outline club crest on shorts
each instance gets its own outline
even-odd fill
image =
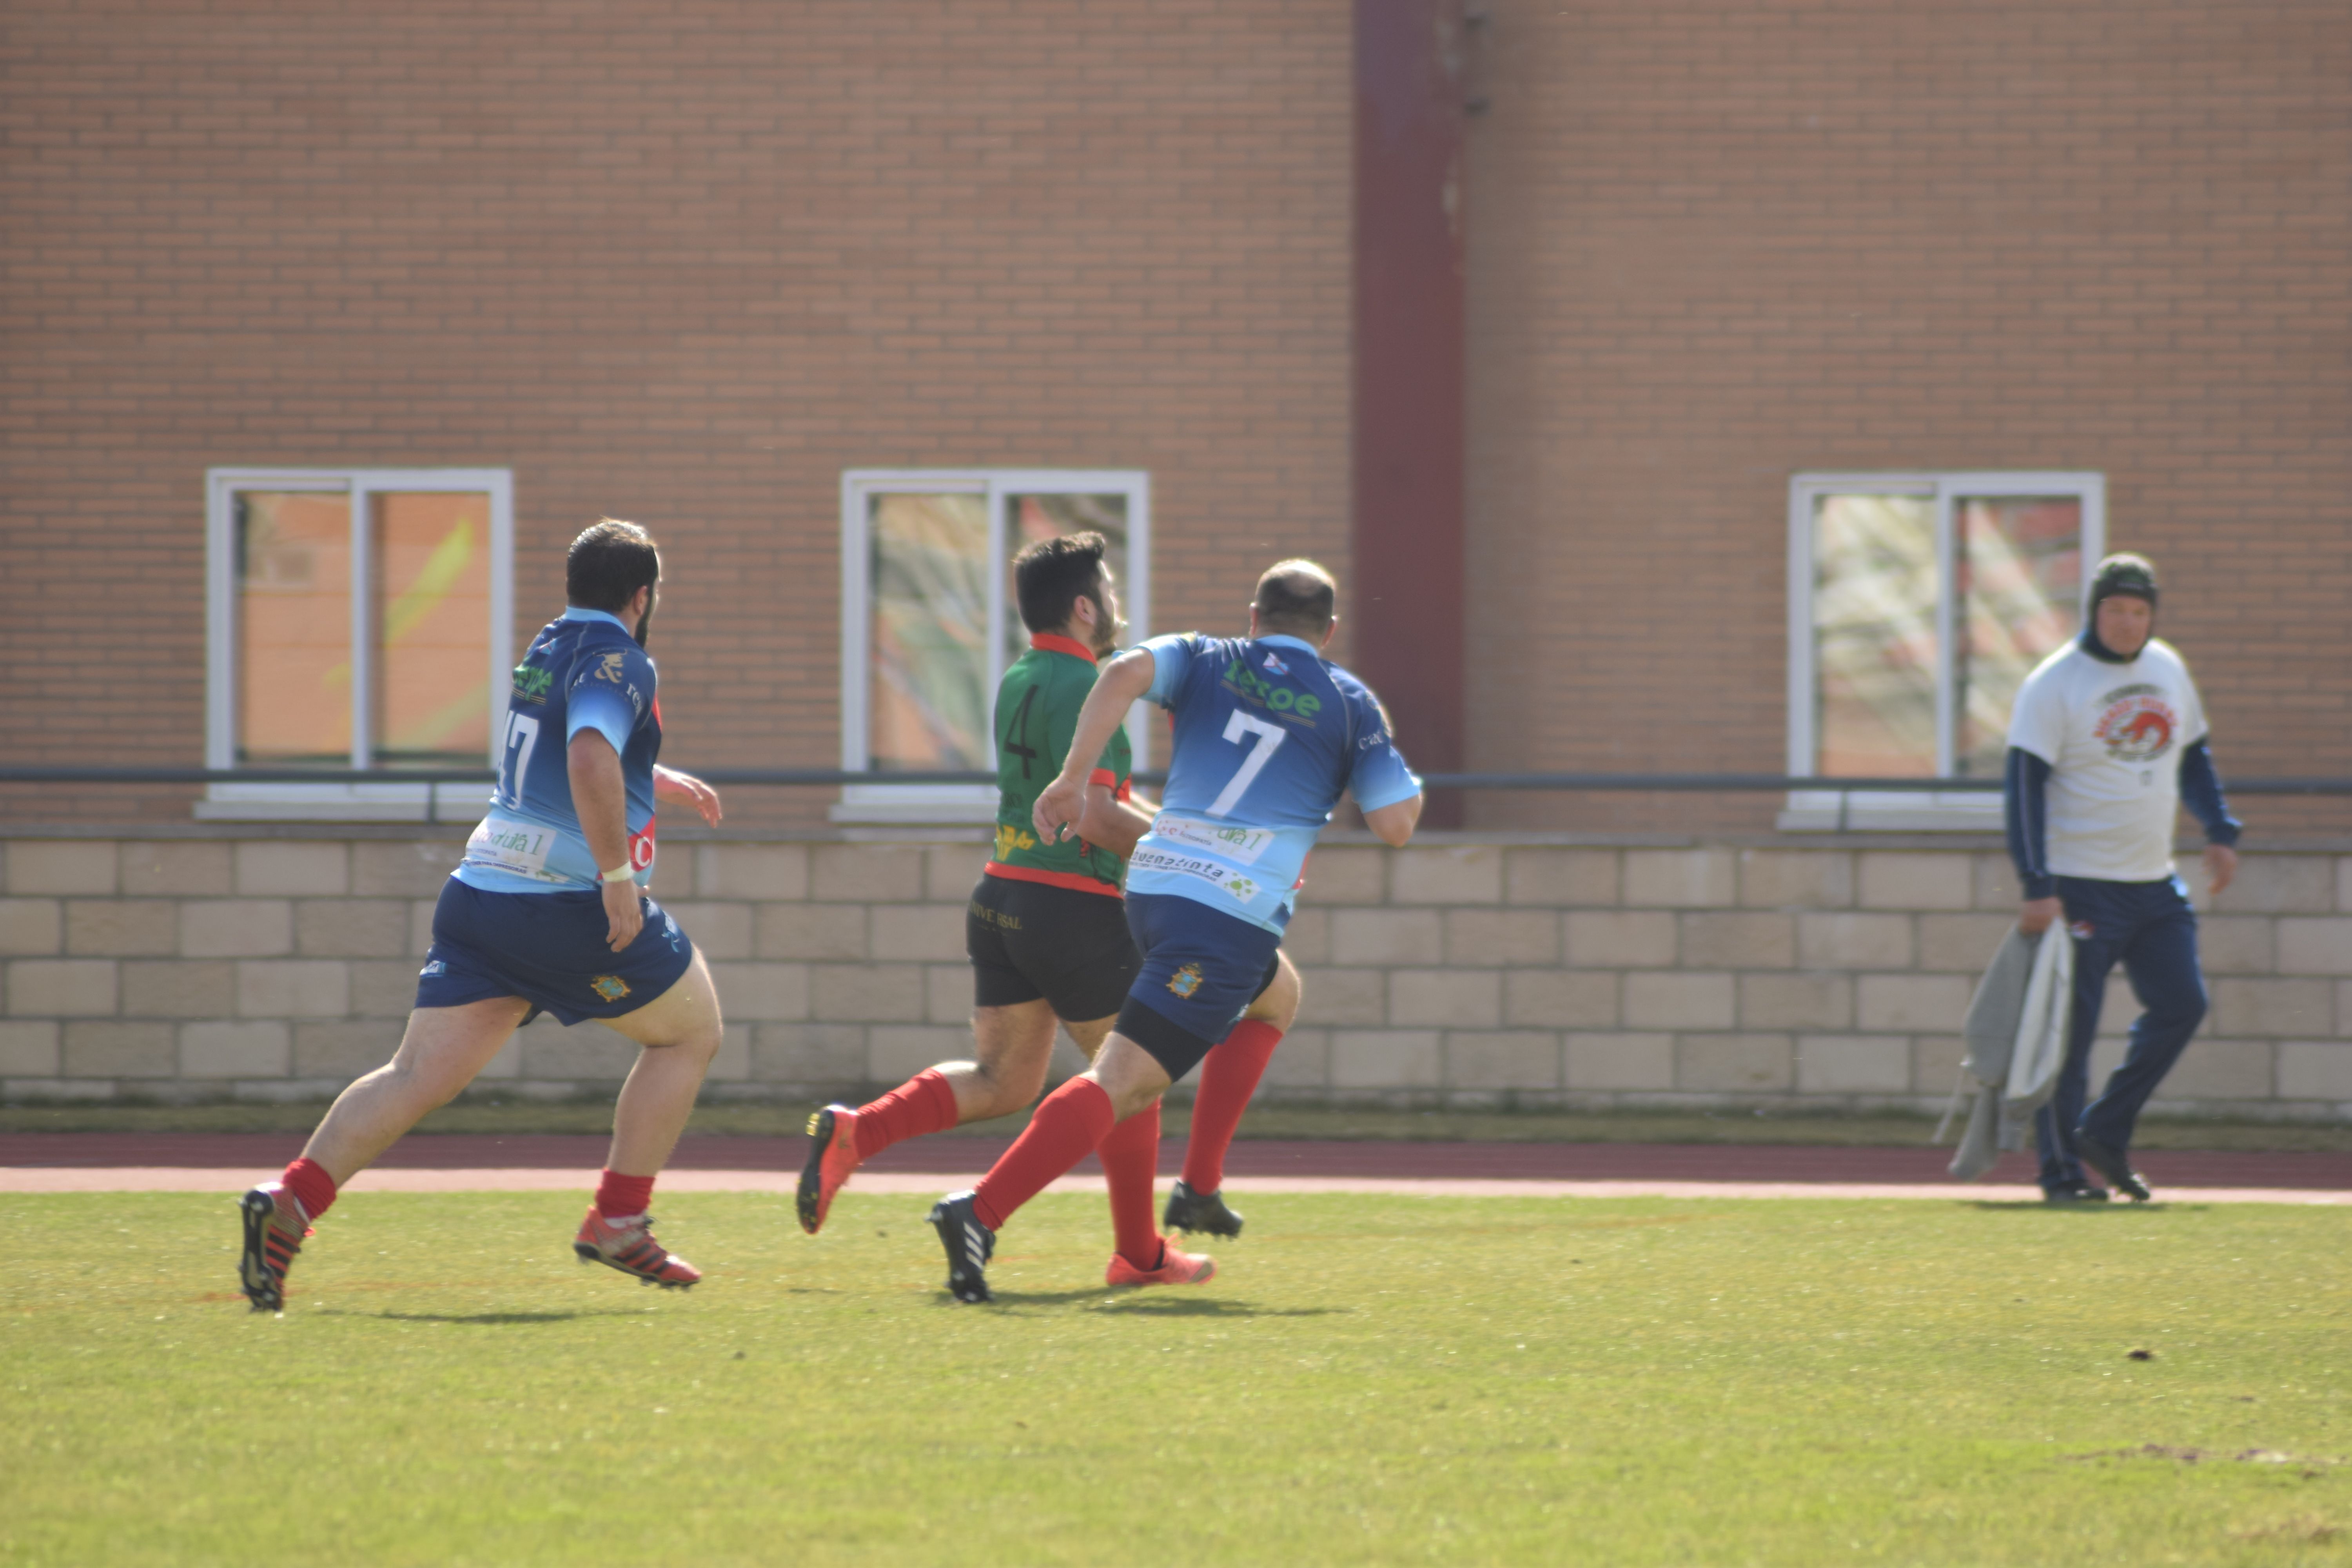
[[[1189,999],[1197,992],[1203,983],[1203,976],[1197,963],[1188,963],[1172,974],[1166,984],[1166,988],[1179,998]]]
[[[2076,921],[2070,923],[2068,929],[2071,935],[2077,941],[2091,941],[2095,935],[2095,929],[2092,921]]]
[[[617,975],[605,974],[593,977],[589,983],[590,988],[607,1003],[615,1002],[624,998],[631,994],[631,987]]]

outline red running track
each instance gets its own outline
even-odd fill
[[[1947,1184],[1950,1150],[1932,1147],[1839,1147],[1714,1144],[1388,1142],[1318,1141],[1244,1141],[1234,1143],[1225,1165],[1230,1175],[1575,1181],[1617,1180],[1823,1184]],[[108,1134],[0,1133],[0,1167],[158,1167],[249,1169],[282,1164],[299,1153],[304,1139],[297,1134]],[[2156,1184],[2176,1186],[2352,1191],[2352,1153],[2156,1151],[2135,1155],[2135,1161]],[[392,1169],[598,1169],[607,1143],[599,1136],[415,1134],[396,1144],[378,1164]],[[802,1138],[707,1136],[682,1141],[673,1169],[797,1172],[806,1150]],[[875,1172],[960,1174],[982,1170],[1009,1145],[1007,1138],[940,1136],[898,1145],[866,1163]],[[2032,1184],[2035,1164],[2029,1154],[2011,1153],[1984,1179],[1987,1184]],[[1163,1141],[1159,1169],[1165,1175],[1181,1171],[1183,1142]],[[1078,1172],[1095,1174],[1100,1169],[1090,1157]]]

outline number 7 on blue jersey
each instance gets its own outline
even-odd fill
[[[524,781],[540,732],[541,724],[537,718],[509,710],[505,739],[501,750],[501,775],[499,785],[502,804],[510,809],[520,808]]]
[[[1230,813],[1286,738],[1286,732],[1282,727],[1236,710],[1231,714],[1222,738],[1239,744],[1250,734],[1258,737],[1255,744],[1214,801],[1206,809],[1209,816],[1222,818]]]

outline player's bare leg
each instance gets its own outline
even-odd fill
[[[529,1004],[520,997],[499,997],[444,1008],[416,1008],[412,1013],[393,1060],[353,1082],[337,1098],[304,1148],[303,1157],[324,1168],[339,1186],[369,1166],[428,1113],[451,1100],[472,1081],[505,1045],[529,1012]]]
[[[706,1074],[723,1041],[723,1020],[715,985],[699,950],[688,969],[667,992],[642,1008],[605,1022],[643,1048],[616,1100],[613,1138],[606,1168],[627,1175],[654,1176],[665,1167],[690,1117]]]
[[[281,1310],[286,1275],[313,1220],[325,1212],[342,1184],[368,1166],[425,1116],[465,1089],[505,1044],[528,1013],[528,1003],[512,997],[486,999],[452,1007],[414,1009],[393,1060],[352,1083],[339,1096],[282,1180],[256,1186],[242,1198],[243,1240],[239,1269],[241,1287],[256,1310]]]
[[[666,1165],[689,1119],[706,1073],[723,1039],[723,1018],[708,966],[698,950],[688,970],[669,989],[641,1009],[604,1022],[641,1046],[640,1055],[616,1101],[614,1137],[597,1194],[574,1240],[575,1255],[667,1288],[688,1288],[699,1280],[699,1272],[655,1241],[648,1205],[655,1179]]]
[[[1242,1232],[1244,1217],[1225,1205],[1221,1195],[1225,1154],[1276,1048],[1295,1020],[1302,997],[1301,979],[1286,954],[1277,952],[1276,975],[1227,1037],[1202,1061],[1182,1173],[1173,1185],[1160,1224],[1169,1230],[1236,1237]]]
[[[1060,1021],[1046,1000],[1040,998],[1018,1005],[976,1007],[972,1017],[975,1060],[941,1063],[934,1069],[947,1081],[956,1099],[958,1124],[1008,1115],[1029,1107],[1042,1091]],[[1069,1026],[1073,1037],[1089,1057],[1116,1018],[1107,1018]]]

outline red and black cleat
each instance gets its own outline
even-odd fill
[[[680,1289],[691,1288],[702,1276],[691,1265],[664,1249],[652,1235],[653,1217],[648,1214],[609,1221],[592,1205],[574,1240],[575,1254],[584,1262],[599,1262],[641,1279],[645,1284]]]
[[[239,1268],[240,1286],[255,1311],[283,1311],[285,1277],[310,1228],[299,1201],[278,1183],[268,1183],[248,1191],[240,1201],[243,1239]]]
[[[796,1192],[797,1215],[804,1232],[816,1235],[827,1217],[832,1202],[861,1161],[856,1152],[858,1111],[845,1105],[832,1104],[813,1113],[808,1123],[809,1150]]]

